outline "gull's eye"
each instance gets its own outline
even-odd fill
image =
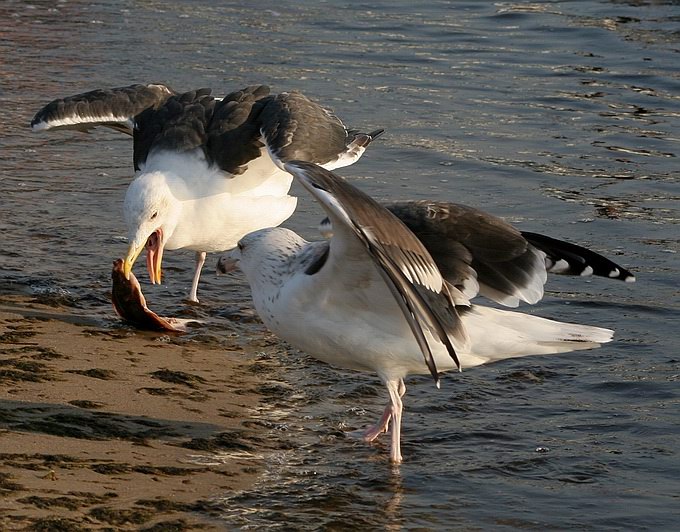
[[[150,219],[153,220],[158,217],[158,212],[156,211],[151,215]]]

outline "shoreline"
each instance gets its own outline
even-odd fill
[[[194,342],[174,342],[166,335],[121,328],[104,329],[97,317],[77,316],[68,309],[47,306],[24,294],[0,292],[0,527],[4,530],[31,529],[69,530],[115,528],[119,530],[157,529],[188,530],[220,529],[219,521],[211,518],[211,499],[222,494],[233,494],[252,486],[262,468],[263,448],[255,430],[244,425],[262,398],[257,392],[258,378],[250,368],[255,358],[237,348],[230,350]]]

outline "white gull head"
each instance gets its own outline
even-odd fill
[[[182,208],[181,203],[171,191],[166,173],[157,171],[147,173],[143,173],[132,182],[127,190],[124,202],[124,216],[128,229],[129,248],[124,262],[124,274],[128,276],[136,259],[143,250],[148,241],[148,250],[147,265],[152,282],[161,282],[161,264],[163,251],[165,244],[172,235],[178,223]]]
[[[291,275],[298,271],[296,260],[300,253],[309,243],[294,232],[286,228],[276,227],[262,229],[248,234],[241,239],[236,247],[218,261],[218,272],[227,273],[238,267],[243,271],[247,278],[249,283],[254,290],[259,287],[278,285],[282,284]]]

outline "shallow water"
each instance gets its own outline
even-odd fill
[[[387,444],[364,445],[345,434],[375,420],[387,398],[375,377],[336,371],[277,343],[264,341],[259,355],[266,405],[250,420],[282,449],[267,457],[265,474],[253,490],[238,495],[214,493],[226,527],[415,529],[676,528],[680,522],[678,353],[680,217],[677,157],[680,153],[680,4],[676,1],[432,2],[373,2],[369,3],[259,2],[257,11],[240,5],[151,0],[143,2],[3,2],[0,6],[0,98],[6,130],[0,140],[0,285],[33,294],[50,303],[94,314],[104,328],[119,327],[108,300],[111,261],[127,248],[120,207],[132,171],[130,139],[113,133],[34,135],[26,127],[35,111],[50,99],[95,88],[158,80],[180,90],[209,85],[218,94],[264,82],[278,92],[295,88],[332,107],[350,126],[388,130],[359,163],[341,172],[377,198],[437,198],[471,204],[507,218],[518,227],[590,246],[635,271],[639,281],[633,285],[604,280],[550,278],[545,301],[526,312],[617,329],[616,342],[595,351],[513,361],[445,377],[439,391],[425,377],[408,380],[403,435],[405,463],[396,470],[386,462]],[[200,286],[201,307],[188,307],[181,302],[191,282],[192,254],[167,252],[165,285],[150,287],[138,268],[147,298],[158,313],[200,317],[207,326],[178,341],[216,343],[237,339],[247,345],[265,333],[252,316],[247,290],[241,278],[217,278],[210,274],[216,257],[210,257]],[[303,195],[300,208],[287,225],[314,239],[321,209]]]

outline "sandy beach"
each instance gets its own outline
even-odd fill
[[[261,398],[256,392],[252,356],[189,342],[178,342],[169,337],[120,327],[102,328],[95,319],[38,302],[30,295],[0,291],[0,528],[4,530],[163,530],[220,529],[219,520],[210,521],[211,497],[249,487],[256,479],[261,456],[255,431],[242,424]]]

